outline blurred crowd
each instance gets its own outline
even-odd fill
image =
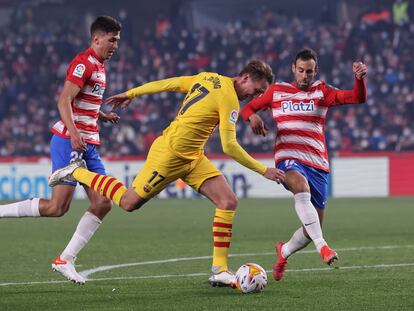
[[[414,64],[412,58],[414,47],[414,24],[408,15],[398,19],[392,7],[371,11],[361,16],[357,22],[333,23],[330,19],[322,20],[303,19],[281,15],[259,8],[248,21],[234,20],[228,22],[222,31],[204,29],[192,31],[182,23],[171,22],[168,16],[160,16],[140,36],[132,36],[127,27],[129,18],[124,10],[119,17],[125,26],[121,35],[120,48],[107,64],[107,86],[105,97],[149,81],[180,75],[189,75],[204,71],[212,71],[231,76],[236,75],[251,58],[260,58],[271,64],[278,81],[292,81],[290,67],[297,50],[304,47],[312,47],[319,55],[319,78],[340,89],[353,88],[352,61],[364,61],[368,66],[368,101],[365,105],[345,106],[332,109],[329,114],[326,129],[329,151],[401,151],[414,150]],[[0,32],[0,156],[10,156],[49,155],[50,126],[59,119],[56,102],[64,80],[68,64],[76,54],[88,47],[89,39],[87,33],[79,31],[79,25],[88,26],[90,20],[82,16],[73,17],[69,23],[52,19],[38,23],[29,9],[14,16],[10,27],[3,27]],[[106,156],[145,155],[151,143],[174,117],[183,98],[182,94],[164,93],[136,99],[127,111],[119,111],[121,118],[119,125],[101,124],[101,153]],[[238,140],[249,152],[269,152],[273,150],[274,134],[271,130],[266,137],[255,137],[243,120],[238,121]],[[209,153],[222,153],[218,134],[214,133],[206,148]],[[273,128],[273,122],[269,112],[262,112],[269,127]]]

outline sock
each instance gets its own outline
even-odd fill
[[[5,218],[14,217],[18,218],[23,217],[40,217],[39,204],[40,198],[34,198],[30,199],[13,203],[4,205],[0,205],[0,218]]]
[[[61,259],[68,260],[74,262],[75,258],[81,250],[88,242],[99,227],[101,225],[102,221],[97,217],[93,214],[87,211],[82,217],[79,222],[75,232],[72,237],[70,241],[60,256]]]
[[[318,253],[322,247],[327,244],[323,238],[322,232],[317,212],[311,202],[311,197],[310,193],[302,192],[294,195],[295,203],[295,209],[298,216],[300,220],[304,226],[308,234],[314,243],[317,249]]]
[[[228,270],[228,255],[232,233],[232,225],[235,211],[231,210],[224,210],[216,208],[215,213],[213,224],[213,239],[214,243],[213,256],[212,271],[216,273],[223,271]]]
[[[303,231],[303,227],[301,227],[295,231],[290,240],[283,245],[282,250],[282,257],[287,258],[294,253],[306,247],[311,241],[311,240],[306,237]]]
[[[73,173],[73,177],[79,182],[88,186],[92,189],[109,199],[119,206],[122,195],[127,191],[127,188],[117,179],[113,177],[102,175],[88,171],[87,169],[81,168],[77,168]]]

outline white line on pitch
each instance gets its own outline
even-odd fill
[[[114,265],[106,266],[102,266],[91,269],[86,270],[79,272],[83,277],[87,278],[91,275],[97,272],[106,271],[120,268],[136,266],[169,263],[198,260],[211,259],[213,256],[200,256],[198,257],[190,257],[176,258],[161,260],[150,261],[130,263]],[[368,246],[348,248],[334,249],[339,252],[350,251],[372,250],[381,249],[413,248],[414,245],[394,245],[390,246]],[[236,257],[257,256],[274,255],[276,252],[267,252],[265,253],[252,253],[234,254],[230,254],[229,257]],[[316,250],[306,250],[299,253],[312,253],[316,252]]]
[[[325,271],[330,270],[334,271],[348,269],[346,270],[359,269],[375,269],[386,268],[407,267],[414,266],[414,263],[402,263],[398,264],[387,264],[369,265],[347,266],[342,266],[338,269],[333,269],[329,267],[321,268],[290,269],[285,270],[288,272],[294,273],[301,272],[306,272]],[[193,273],[189,274],[175,274],[155,275],[141,276],[119,277],[97,278],[88,280],[88,282],[101,281],[128,280],[149,279],[172,278],[194,277],[203,276],[208,276],[210,273]],[[65,281],[42,281],[30,282],[0,283],[0,286],[33,285],[43,285],[61,283],[69,283],[66,279]],[[271,269],[265,272],[271,272]]]

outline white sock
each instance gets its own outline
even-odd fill
[[[73,262],[75,258],[81,250],[88,242],[99,227],[101,225],[102,221],[97,217],[93,214],[87,211],[80,220],[75,232],[72,237],[70,241],[60,256],[62,259],[71,261]]]
[[[40,198],[34,198],[30,199],[13,203],[4,205],[0,205],[0,218],[8,218],[13,217],[17,218],[24,217],[40,217],[39,204]]]
[[[311,197],[310,193],[306,192],[294,194],[295,204],[295,209],[300,220],[304,226],[308,234],[316,246],[318,253],[322,247],[327,244],[323,238],[322,232],[317,211],[314,207],[311,202]]]
[[[304,235],[303,228],[301,227],[295,231],[290,240],[283,245],[282,250],[282,257],[287,258],[294,253],[306,247],[312,240],[311,240]]]

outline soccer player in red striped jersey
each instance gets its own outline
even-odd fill
[[[91,24],[91,43],[90,47],[76,56],[69,65],[64,85],[58,101],[58,107],[61,119],[52,128],[53,135],[50,146],[52,166],[52,172],[66,166],[75,160],[82,158],[90,170],[103,175],[108,175],[97,150],[99,143],[99,129],[97,123],[98,119],[104,122],[117,123],[120,117],[113,112],[105,113],[100,110],[106,83],[104,61],[108,60],[117,49],[120,36],[121,24],[113,18],[108,16],[100,16]],[[81,219],[72,238],[60,256],[55,259],[52,263],[53,270],[59,272],[70,280],[78,284],[84,284],[86,280],[74,270],[74,262],[77,255],[90,239],[99,227],[104,217],[110,210],[112,205],[110,200],[100,195],[88,187],[84,186],[91,205]],[[73,180],[68,182],[63,182],[53,188],[51,199],[35,198],[6,205],[0,206],[0,218],[7,217],[61,217],[68,211],[77,183]]]
[[[312,49],[303,49],[297,53],[292,68],[294,79],[292,83],[276,83],[270,86],[264,94],[248,103],[242,110],[241,114],[244,120],[248,120],[254,133],[260,135],[266,135],[267,129],[262,119],[255,113],[259,110],[270,109],[276,124],[277,132],[275,147],[275,165],[286,173],[284,185],[294,196],[296,212],[302,224],[287,243],[280,242],[276,244],[276,251],[278,259],[274,265],[273,272],[275,280],[280,281],[287,266],[287,258],[313,241],[324,262],[330,265],[338,258],[337,253],[329,248],[323,236],[321,226],[323,222],[327,196],[329,164],[324,132],[326,115],[330,107],[346,104],[363,104],[366,100],[366,92],[365,77],[367,70],[366,65],[360,62],[353,63],[353,69],[355,80],[353,90],[339,90],[319,80],[313,81],[317,73],[317,55]]]

